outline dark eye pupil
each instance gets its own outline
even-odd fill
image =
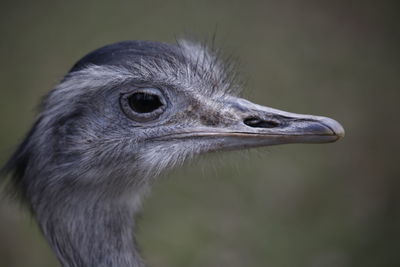
[[[138,92],[140,93],[135,93],[128,97],[129,104],[130,106],[135,112],[140,113],[149,113],[157,109],[163,105],[160,100],[158,96],[153,94],[144,93]]]

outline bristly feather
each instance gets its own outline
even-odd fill
[[[183,56],[187,61],[185,62],[188,68],[190,68],[193,76],[205,82],[209,85],[204,88],[206,94],[208,95],[221,94],[219,93],[236,95],[239,94],[243,86],[243,82],[238,72],[238,64],[236,60],[234,60],[232,56],[225,56],[221,49],[217,48],[215,45],[215,39],[212,39],[211,43],[206,41],[202,42],[191,41],[184,39],[177,40],[177,44],[184,56]]]
[[[181,39],[175,45],[159,43],[138,41],[127,41],[104,47],[92,52],[76,63],[69,73],[61,80],[60,84],[45,97],[42,102],[38,119],[21,144],[2,169],[0,175],[6,177],[7,191],[14,196],[18,196],[24,201],[26,197],[27,175],[36,155],[34,150],[38,148],[35,144],[40,137],[38,132],[47,131],[55,125],[62,124],[60,120],[75,116],[77,112],[69,114],[65,112],[71,109],[71,105],[80,105],[77,100],[91,92],[126,83],[132,80],[137,80],[151,82],[159,82],[164,84],[177,85],[188,90],[193,90],[202,95],[218,98],[225,95],[238,94],[242,86],[236,67],[236,62],[231,58],[223,56],[220,49],[216,48],[214,42],[198,42]],[[107,61],[104,53],[110,53],[114,56]],[[177,159],[171,159],[172,164]],[[127,60],[121,62],[122,57]],[[163,164],[168,165],[165,160]]]
[[[23,141],[19,146],[6,163],[0,170],[0,178],[5,179],[2,181],[0,180],[1,185],[1,181],[5,187],[5,193],[11,197],[21,200],[24,204],[28,204],[28,200],[26,198],[26,187],[24,178],[26,173],[27,168],[31,157],[30,140],[33,134],[36,130],[37,126],[40,122],[40,119],[38,119],[30,130],[26,135]]]
[[[209,49],[203,44],[181,40],[175,45],[138,41],[127,41],[107,46],[90,53],[78,62],[53,90],[43,98],[35,124],[1,171],[9,193],[20,198],[23,204],[27,205],[37,220],[42,231],[64,266],[128,266],[143,267],[143,263],[136,251],[132,227],[134,214],[138,211],[149,182],[164,170],[179,165],[202,151],[208,150],[207,144],[198,141],[181,149],[178,145],[144,143],[149,133],[127,125],[136,123],[123,116],[118,103],[123,88],[128,88],[144,82],[151,87],[169,88],[182,96],[191,95],[192,104],[197,106],[198,99],[217,100],[237,92],[240,87],[231,61],[224,64],[219,50]],[[204,102],[206,106],[217,105],[217,101]],[[191,124],[193,119],[205,114],[187,118]],[[224,112],[223,108],[218,106],[217,112]],[[207,123],[214,123],[209,117]]]

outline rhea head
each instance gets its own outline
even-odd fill
[[[56,88],[50,92],[43,102],[36,122],[26,138],[7,165],[7,170],[13,174],[11,182],[30,207],[43,232],[64,266],[142,266],[142,262],[136,252],[131,227],[134,214],[138,209],[142,195],[146,192],[151,180],[166,169],[182,164],[186,160],[203,153],[291,143],[321,143],[337,141],[345,132],[339,123],[326,117],[295,114],[255,104],[237,96],[242,87],[237,81],[235,71],[231,64],[221,61],[218,53],[194,42],[180,41],[176,45],[143,41],[126,41],[103,47],[89,54],[77,62]]]

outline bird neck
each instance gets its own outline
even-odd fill
[[[135,202],[123,201],[119,200],[113,201],[101,199],[91,200],[84,196],[74,197],[73,203],[62,203],[56,207],[52,207],[53,213],[44,218],[40,218],[40,212],[36,213],[44,234],[64,267],[108,267],[112,266],[125,267],[144,267],[143,262],[136,249],[133,230],[134,228],[134,215],[139,206]],[[57,205],[57,203],[53,203],[49,205]]]

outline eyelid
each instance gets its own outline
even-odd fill
[[[121,91],[121,96],[124,95],[131,95],[134,93],[138,93],[153,94],[159,96],[160,99],[165,106],[167,103],[167,99],[166,95],[161,91],[164,91],[156,87],[134,87],[132,90],[132,88]]]

